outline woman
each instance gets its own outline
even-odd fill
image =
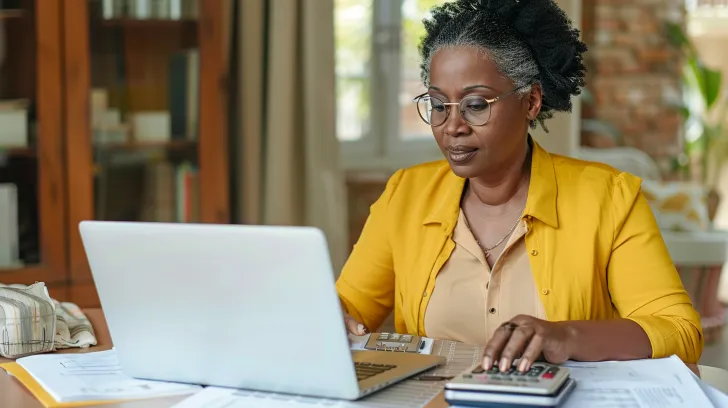
[[[396,331],[486,345],[483,362],[486,369],[497,363],[502,371],[519,358],[518,370],[528,370],[536,358],[559,364],[568,359],[585,361],[622,360],[678,355],[684,362],[697,363],[704,346],[700,321],[672,263],[637,177],[600,164],[580,161],[547,153],[530,136],[528,130],[552,117],[555,111],[571,111],[570,96],[578,94],[585,81],[582,54],[587,50],[566,16],[552,0],[460,0],[433,8],[421,46],[422,77],[428,92],[416,99],[420,115],[429,124],[446,160],[420,165],[395,173],[374,205],[360,238],[336,283],[349,330],[356,335],[378,327],[394,308]]]

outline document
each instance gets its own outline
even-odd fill
[[[290,396],[279,394],[271,394],[217,387],[207,387],[202,391],[188,398],[173,406],[172,408],[281,408],[298,407],[302,408],[311,407],[319,407],[323,406],[335,408],[356,407],[353,403],[335,400],[294,396]]]
[[[715,408],[728,408],[728,395],[707,384],[698,377],[694,376],[696,381],[703,390],[706,395],[711,401]]]
[[[115,350],[78,354],[49,354],[35,355],[18,359],[16,363],[22,367],[58,402],[117,400],[146,398],[189,394],[202,390],[201,386],[165,382],[142,380],[135,379],[122,373]]]
[[[594,408],[680,408],[715,407],[685,364],[677,356],[662,359],[652,359],[622,362],[604,362],[594,363],[568,362],[562,366],[569,367],[571,375],[577,382],[577,386],[565,404],[565,408],[589,407]]]

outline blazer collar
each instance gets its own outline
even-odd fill
[[[557,194],[557,185],[553,161],[551,155],[529,136],[529,141],[532,146],[531,176],[524,215],[536,218],[554,228],[558,228],[558,219],[556,206]],[[445,189],[445,194],[440,195],[432,207],[432,210],[424,220],[424,225],[436,223],[441,224],[447,233],[451,233],[457,222],[462,194],[466,180],[455,175],[449,168],[443,182]]]

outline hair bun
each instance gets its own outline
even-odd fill
[[[580,39],[580,31],[572,26],[572,22],[563,10],[552,0],[478,0],[480,10],[496,13],[504,24],[512,28],[516,36],[529,47],[540,69],[542,86],[546,97],[544,103],[555,110],[566,111],[571,110],[570,95],[578,95],[585,83],[584,78],[586,69],[583,63],[583,54],[588,48]]]

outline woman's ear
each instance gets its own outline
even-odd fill
[[[534,121],[538,116],[540,112],[542,105],[542,89],[540,84],[532,84],[530,93],[527,96],[527,117],[529,121]]]

